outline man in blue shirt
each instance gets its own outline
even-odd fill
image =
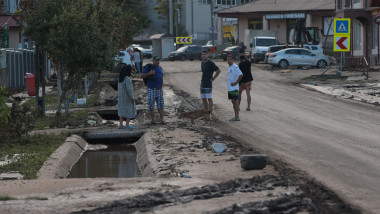
[[[147,85],[148,89],[148,110],[150,111],[150,115],[152,120],[151,124],[156,124],[154,116],[154,109],[155,103],[157,103],[157,107],[160,117],[160,122],[161,124],[165,124],[164,117],[164,102],[162,86],[163,86],[163,70],[161,66],[159,66],[160,60],[159,56],[154,56],[153,58],[153,62],[151,67],[145,67],[141,75],[141,78],[145,78],[149,76]],[[150,70],[148,69],[151,68]]]

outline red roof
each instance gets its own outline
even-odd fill
[[[22,27],[11,17],[11,15],[5,15],[0,16],[0,27],[2,27],[7,23],[9,28],[13,27],[11,28],[18,28]],[[15,18],[18,19],[19,21],[19,18]]]

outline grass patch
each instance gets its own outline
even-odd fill
[[[42,135],[28,136],[18,139],[12,139],[6,142],[0,143],[0,160],[7,156],[10,160],[13,157],[17,157],[9,164],[0,167],[0,173],[3,173],[12,171],[16,171],[23,175],[25,179],[33,179],[37,178],[37,173],[49,156],[60,146],[65,142],[67,136],[65,133],[60,135]]]
[[[0,195],[0,201],[16,200],[18,199],[10,196],[4,196]]]
[[[44,117],[40,117],[36,118],[34,130],[39,130],[47,128],[62,128],[66,126],[66,125],[73,126],[82,126],[80,125],[86,126],[89,115],[89,111],[83,109],[83,111],[69,111],[69,116],[67,122],[65,120],[65,115],[64,111],[61,116],[61,117],[58,118],[54,115],[48,115]]]
[[[97,99],[99,96],[101,87],[100,89],[96,88],[94,92],[88,95],[87,99],[87,104],[85,105],[77,105],[74,103],[70,103],[70,108],[84,108],[93,107],[97,105]],[[46,94],[45,97],[45,110],[57,110],[58,102],[58,97],[56,93],[52,94]],[[36,106],[36,98],[34,97],[25,102],[26,105],[35,106]],[[62,103],[62,109],[64,112],[64,106]]]

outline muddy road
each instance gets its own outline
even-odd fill
[[[245,111],[246,105],[246,97],[243,93],[240,116],[241,122],[230,122],[225,125],[218,124],[218,120],[227,121],[234,116],[231,103],[227,98],[227,74],[228,66],[226,62],[217,59],[216,63],[222,71],[218,78],[214,81],[213,90],[213,96],[215,107],[214,116],[216,120],[214,125],[226,131],[231,137],[235,137],[258,150],[269,155],[272,159],[284,161],[297,169],[304,171],[315,180],[329,188],[347,202],[360,209],[365,213],[380,213],[380,194],[378,190],[380,186],[380,110],[378,105],[373,105],[340,99],[301,87],[297,82],[304,77],[324,72],[318,69],[298,70],[283,75],[279,70],[274,70],[263,64],[252,66],[254,81],[252,87],[252,100],[251,111]],[[199,87],[201,75],[200,68],[200,61],[168,62],[162,61],[161,65],[165,71],[165,79],[166,83],[195,97],[199,97]]]

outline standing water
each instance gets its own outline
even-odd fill
[[[70,173],[66,178],[90,178],[105,177],[120,178],[141,177],[136,161],[136,152],[134,146],[124,144],[124,145],[117,144],[119,145],[110,145],[107,149],[97,150],[90,150],[85,152],[77,163],[73,167]]]

